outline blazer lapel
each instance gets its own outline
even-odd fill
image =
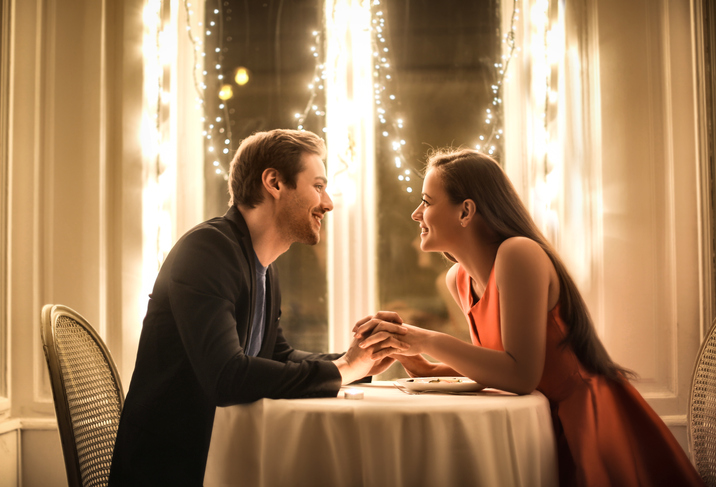
[[[249,317],[247,326],[241,327],[237,322],[237,332],[241,343],[245,350],[248,345],[248,337],[253,321],[255,309],[254,309],[256,297],[256,281],[255,254],[249,230],[243,217],[238,208],[234,205],[225,213],[224,218],[233,223],[232,229],[244,255],[244,259],[248,265],[249,271],[248,279],[249,287],[249,298],[248,305],[250,306]]]

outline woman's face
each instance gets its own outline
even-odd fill
[[[421,236],[420,248],[424,251],[445,251],[449,252],[455,242],[459,240],[461,231],[465,231],[460,222],[461,205],[452,203],[449,199],[438,171],[434,169],[428,171],[423,182],[422,201],[410,217],[420,224]]]

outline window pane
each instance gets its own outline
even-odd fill
[[[377,158],[379,300],[381,309],[398,311],[406,322],[447,333],[469,341],[468,324],[445,286],[445,274],[451,263],[440,254],[421,252],[418,224],[409,217],[420,201],[422,180],[414,174],[422,170],[428,149],[450,146],[476,148],[481,134],[489,135],[485,121],[487,108],[493,108],[492,86],[498,80],[494,64],[500,61],[499,2],[495,0],[468,2],[460,0],[383,0],[384,36],[388,47],[390,70],[382,69],[381,82],[386,88],[385,93],[395,95],[394,101],[383,95],[387,124],[399,119],[404,120],[400,136],[405,142],[401,150],[405,157],[400,168],[396,167],[393,134],[386,138],[383,133],[385,125],[379,121],[376,126]],[[394,366],[382,378],[394,377],[402,373],[402,367]],[[406,169],[410,171],[411,182],[405,182]],[[412,186],[412,193],[407,192],[407,186]]]
[[[314,43],[313,31],[318,30],[322,22],[322,2],[315,0],[296,0],[289,2],[259,2],[206,0],[206,25],[211,34],[205,36],[206,46],[207,85],[206,104],[207,115],[206,130],[213,137],[207,140],[206,200],[207,218],[223,214],[228,203],[227,185],[223,174],[216,174],[216,168],[225,170],[241,140],[255,132],[280,128],[297,128],[295,114],[303,112],[310,95],[307,85],[312,78],[316,62],[311,50]],[[295,244],[275,262],[280,277],[282,296],[282,327],[290,343],[296,348],[311,351],[327,351],[328,343],[326,283],[325,264],[325,224],[320,243],[313,247]],[[305,129],[321,134],[325,117],[312,114],[304,122]],[[222,154],[227,138],[230,142],[228,155]],[[228,97],[222,110],[219,96]]]

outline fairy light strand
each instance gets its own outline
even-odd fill
[[[315,58],[316,62],[310,83],[308,85],[309,95],[309,99],[303,111],[295,114],[298,130],[305,130],[306,121],[310,114],[318,117],[324,117],[321,130],[325,135],[327,132],[325,125],[325,106],[320,107],[317,100],[321,94],[325,93],[325,85],[327,73],[326,67],[324,39],[325,37],[325,21],[322,21],[322,29],[312,31],[313,40],[313,44],[310,49],[313,57]]]
[[[510,62],[515,55],[516,48],[516,40],[515,27],[519,17],[518,0],[513,0],[513,8],[511,16],[509,31],[503,36],[502,43],[507,45],[507,54],[503,54],[501,57],[502,62],[493,64],[497,75],[497,80],[495,84],[491,85],[493,95],[492,108],[486,108],[485,113],[485,125],[489,125],[490,131],[489,136],[479,135],[480,144],[475,146],[478,151],[494,156],[497,150],[492,141],[501,139],[503,132],[501,120],[502,111],[501,107],[502,103],[502,92],[503,86],[507,79],[507,72]]]
[[[376,114],[378,121],[378,140],[384,142],[389,142],[392,153],[390,157],[398,174],[397,178],[407,193],[413,193],[413,188],[411,179],[416,172],[406,161],[403,151],[406,142],[402,135],[405,120],[393,116],[392,106],[398,102],[392,86],[393,78],[390,59],[390,48],[384,33],[386,29],[384,13],[382,9],[380,0],[373,0],[371,5],[372,23],[373,79],[374,101]]]
[[[224,179],[228,179],[228,168],[232,151],[231,120],[227,100],[223,100],[217,96],[218,103],[213,100],[207,100],[208,82],[217,85],[216,93],[220,94],[225,77],[222,63],[224,44],[223,17],[223,9],[222,0],[217,0],[214,8],[205,8],[207,16],[206,25],[201,22],[196,23],[204,33],[204,39],[216,38],[216,45],[211,56],[207,55],[207,42],[200,40],[194,35],[191,18],[193,14],[189,0],[184,0],[185,9],[187,13],[187,23],[186,30],[194,51],[194,80],[195,88],[198,94],[197,105],[203,111],[201,120],[204,125],[203,135],[205,139],[206,153],[217,175],[223,175]],[[198,73],[200,69],[204,80],[199,80]],[[204,63],[203,70],[198,56],[202,57]],[[210,115],[210,111],[216,115]]]

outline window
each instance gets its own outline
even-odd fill
[[[206,218],[222,215],[227,209],[228,196],[225,175],[232,157],[241,140],[255,132],[281,128],[296,128],[298,123],[295,114],[303,111],[309,97],[307,85],[312,78],[316,62],[310,47],[315,45],[313,32],[322,30],[322,2],[314,0],[299,0],[290,2],[268,2],[206,1],[206,29],[216,28],[206,38],[207,94],[206,98],[207,120],[206,129],[211,138],[206,140]],[[316,246],[294,245],[276,261],[282,292],[282,326],[289,342],[298,349],[317,351],[328,350],[326,258],[326,225],[323,226],[321,242]],[[307,130],[322,134],[326,118],[313,110],[304,123]],[[227,155],[222,152],[227,144],[229,149]],[[224,76],[218,80],[216,73]],[[324,104],[318,98],[316,104]]]
[[[375,132],[375,152],[364,159],[374,164],[375,228],[362,230],[375,235],[375,287],[374,308],[400,311],[406,321],[468,339],[466,324],[443,283],[448,264],[441,255],[422,253],[416,246],[419,228],[409,217],[418,203],[421,186],[420,172],[428,149],[449,146],[475,147],[487,130],[485,110],[491,106],[501,53],[499,4],[497,0],[479,2],[418,0],[409,2],[371,2],[373,20],[383,19],[380,50],[381,75],[376,81],[385,85],[384,111],[367,123]],[[331,146],[331,113],[325,114],[325,70],[320,65],[327,56],[324,47],[326,19],[336,22],[338,2],[303,0],[291,2],[225,2],[206,1],[205,20],[209,34],[205,36],[206,136],[206,218],[223,214],[228,199],[225,176],[229,161],[241,140],[255,131],[301,127],[323,135]],[[326,325],[329,314],[329,294],[326,237],[315,247],[295,245],[275,262],[281,277],[283,326],[288,339],[296,348],[325,352],[335,344]],[[402,140],[400,168],[396,167],[392,138],[383,137],[382,118],[396,127],[395,136]],[[353,245],[338,234],[333,241],[336,248]],[[492,108],[493,123],[500,114],[499,106]],[[350,319],[360,318],[351,307]],[[331,180],[328,192],[338,188]],[[352,326],[344,322],[333,326]]]
[[[9,41],[10,27],[9,11],[10,2],[6,0],[0,0],[0,311],[0,355],[2,359],[0,363],[0,410],[4,409],[3,398],[8,397],[7,384],[8,351],[7,304],[7,236],[8,220],[7,216],[8,178],[8,100]]]
[[[469,334],[465,320],[445,285],[445,274],[452,263],[440,254],[419,251],[420,239],[418,225],[409,217],[420,201],[422,168],[429,150],[446,147],[474,148],[481,143],[479,136],[486,132],[485,114],[493,99],[492,86],[497,82],[495,64],[501,58],[498,2],[494,0],[479,2],[452,0],[437,2],[424,0],[409,2],[384,2],[385,38],[392,56],[385,60],[392,64],[392,89],[395,100],[387,110],[395,112],[391,118],[404,121],[401,137],[405,142],[402,151],[406,167],[396,168],[395,152],[383,133],[383,122],[376,123],[377,156],[378,272],[379,308],[398,311],[405,321],[423,327],[448,333],[469,341]],[[496,116],[499,105],[490,110]]]

